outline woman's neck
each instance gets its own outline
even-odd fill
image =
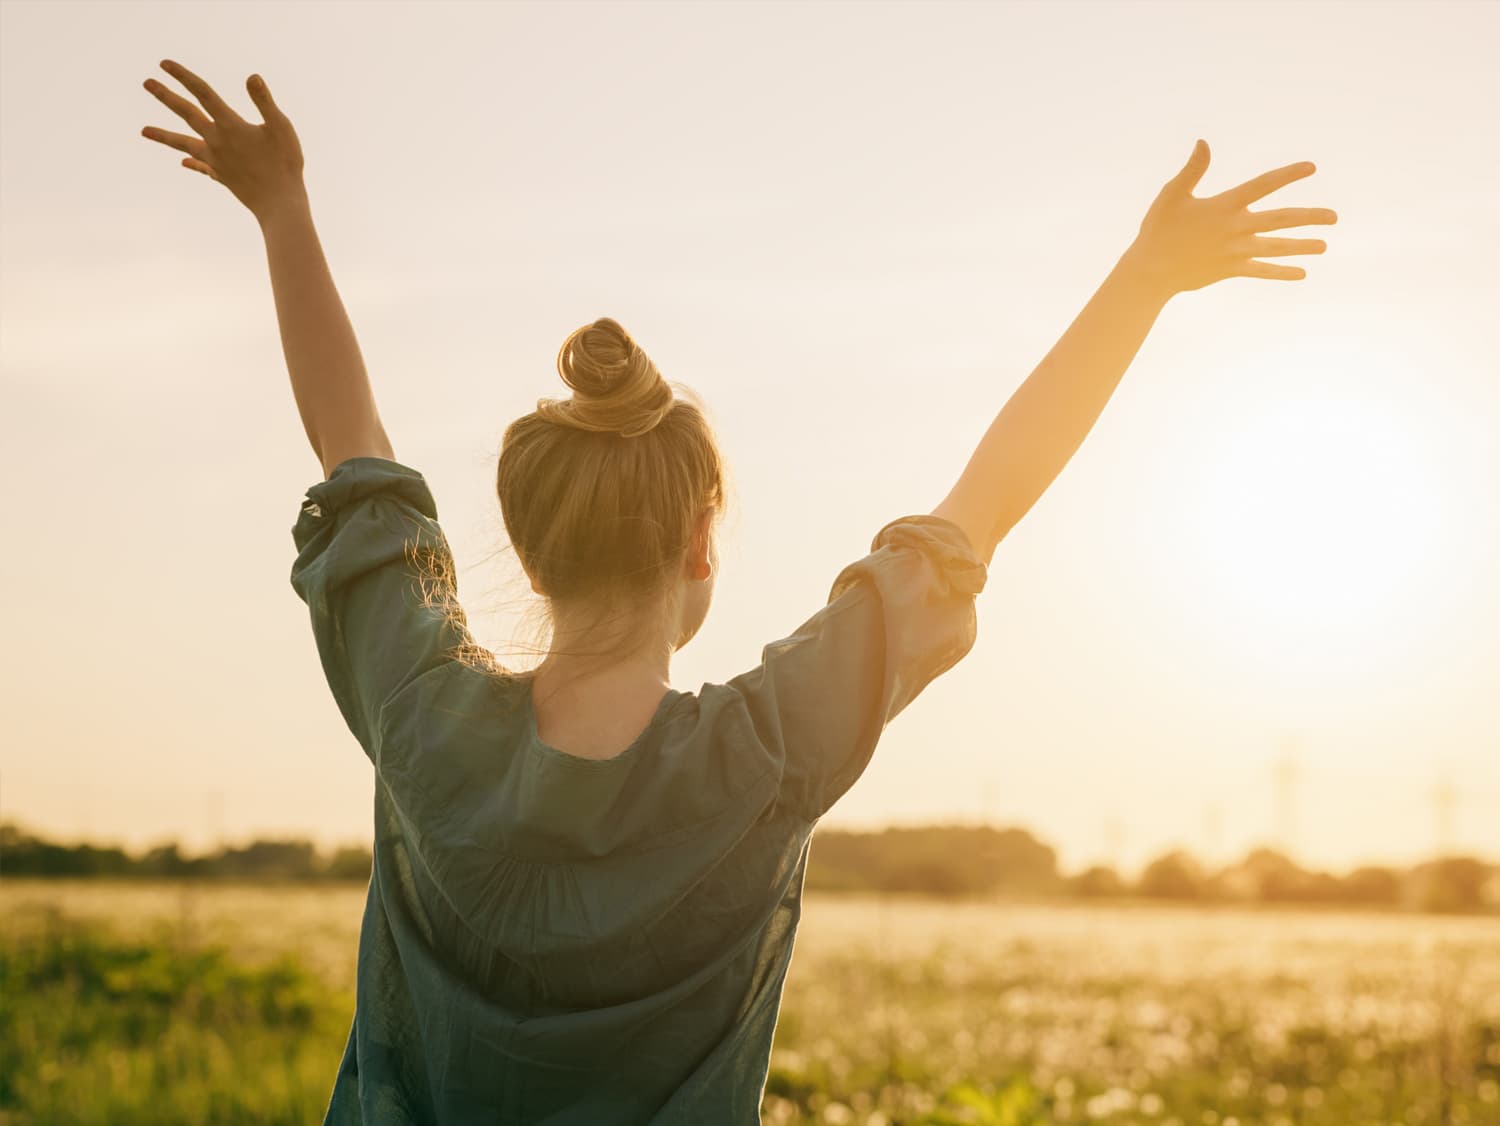
[[[654,610],[639,610],[627,616],[591,616],[573,608],[554,607],[554,628],[551,649],[533,674],[537,682],[551,691],[565,691],[573,685],[595,696],[601,693],[643,694],[670,687],[670,658],[675,649],[662,638],[662,615]]]
[[[607,664],[598,658],[549,653],[533,673],[533,698],[538,699],[560,698],[564,700],[585,697],[602,706],[631,704],[645,697],[657,699],[670,687],[669,651],[664,647],[652,646]]]

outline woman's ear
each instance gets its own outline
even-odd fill
[[[713,533],[712,526],[714,510],[710,507],[701,514],[695,523],[688,558],[688,576],[695,581],[704,581],[711,576],[713,569],[712,555],[713,551],[712,537]]]

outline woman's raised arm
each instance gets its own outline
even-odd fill
[[[150,78],[143,86],[186,123],[192,135],[145,127],[142,136],[187,154],[180,164],[223,185],[256,217],[264,238],[283,349],[303,427],[327,479],[340,462],[359,455],[395,459],[380,419],[357,341],[327,264],[311,214],[303,177],[303,153],[295,130],[258,74],[247,81],[248,91],[265,124],[246,121],[199,76],[168,59],[161,66],[199,100],[198,105]]]
[[[1209,164],[1208,146],[1200,139],[1185,167],[1161,189],[1140,226],[1139,233],[1079,315],[993,421],[951,492],[932,512],[963,528],[980,559],[988,565],[999,542],[1043,494],[1083,442],[1167,302],[1173,295],[1237,276],[1296,281],[1306,275],[1302,268],[1263,262],[1258,258],[1323,253],[1326,244],[1319,239],[1263,237],[1263,231],[1336,222],[1336,213],[1326,208],[1292,208],[1250,212],[1249,204],[1316,170],[1311,162],[1292,164],[1263,174],[1213,197],[1199,198],[1191,194]]]

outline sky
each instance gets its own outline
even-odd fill
[[[302,432],[283,361],[260,231],[231,194],[140,135],[142,125],[183,128],[140,84],[175,58],[251,116],[245,78],[260,72],[301,136],[311,205],[399,461],[422,471],[434,492],[475,636],[506,654],[530,594],[505,538],[492,480],[505,424],[563,390],[554,357],[566,334],[602,315],[619,319],[661,368],[706,401],[734,480],[713,610],[671,671],[679,691],[730,679],[824,604],[834,577],[889,520],[939,504],[985,429],[1126,250],[1150,201],[1202,136],[1213,152],[1200,196],[1304,158],[1319,170],[1258,206],[1332,206],[1339,225],[1295,232],[1328,240],[1300,283],[1236,279],[1172,299],[1081,450],[997,550],[978,607],[976,646],[888,726],[869,769],[822,822],[830,828],[979,820],[1028,828],[1056,846],[1065,871],[1103,860],[1131,869],[1171,846],[1223,863],[1267,841],[1320,866],[1413,862],[1441,847],[1500,856],[1500,156],[1493,125],[1500,4],[932,4],[6,3],[0,6],[0,441],[11,549],[0,554],[8,620],[1,667],[0,816],[48,834],[144,845],[297,834],[327,845],[370,840],[373,775],[325,686],[304,606],[290,586],[293,523],[321,469]]]

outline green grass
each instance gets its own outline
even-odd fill
[[[868,1126],[1095,1126],[1497,1126],[1500,1111],[1500,927],[1481,921],[1432,924],[1366,917],[1087,911],[810,899],[782,1009],[763,1111],[765,1123],[841,1123]],[[267,888],[210,895],[187,911],[170,895],[160,901],[176,922],[144,910],[128,927],[120,899],[101,899],[117,919],[16,911],[0,901],[0,1125],[70,1123],[153,1124],[319,1123],[354,1011],[348,966],[360,897],[338,900]],[[239,918],[239,946],[207,938]]]
[[[795,1013],[779,1038],[763,1120],[778,1123],[822,1122],[1018,1126],[1161,1123],[1182,1126],[1392,1126],[1423,1123],[1500,1126],[1500,1021],[1484,1019],[1456,999],[1434,1029],[1425,1010],[1409,1009],[1405,1033],[1375,1007],[1317,995],[1316,984],[1291,977],[1251,989],[1227,976],[1217,990],[1198,980],[1070,978],[1028,973],[1023,962],[1015,974],[966,973],[959,989],[948,979],[952,956],[884,971],[855,954],[842,963],[826,958],[819,967],[826,994],[881,998],[882,1018],[850,1020],[871,1034],[837,1036],[833,1027]],[[1310,1018],[1322,1007],[1327,1019]]]
[[[264,965],[247,966],[231,960],[222,948],[183,949],[166,929],[156,938],[117,938],[101,926],[60,920],[41,933],[6,942],[0,954],[0,1120],[8,1124],[83,1123],[165,1126],[213,1123],[277,1126],[321,1121],[352,1013],[353,997],[325,987],[288,954]]]

